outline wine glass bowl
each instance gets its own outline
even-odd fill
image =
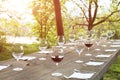
[[[110,40],[115,34],[115,30],[108,30],[107,35]]]
[[[108,30],[107,32],[108,28],[107,30],[104,26],[102,29],[101,27],[100,34],[100,38],[104,43],[108,38]]]
[[[23,46],[16,44],[15,43],[12,47],[12,55],[17,61],[18,64],[20,58],[23,56],[24,52]],[[24,69],[20,67],[19,67],[17,67],[12,70],[16,71],[20,71]]]
[[[46,39],[40,39],[39,44],[39,50],[44,51],[46,50],[48,45]]]
[[[62,61],[64,57],[65,56],[56,55],[55,56],[51,56],[51,58],[56,64],[57,66],[58,64],[58,63]]]
[[[62,61],[64,57],[63,48],[60,46],[52,46],[53,53],[52,51],[51,56],[51,58],[54,63],[55,61],[55,63],[58,68],[58,64]],[[61,76],[63,74],[59,72],[54,72],[53,74],[52,72],[52,76]]]
[[[85,45],[88,49],[89,51],[90,47],[92,47],[93,43],[89,40],[88,39],[85,43]]]
[[[90,47],[94,44],[90,43],[85,43],[85,45],[89,50],[90,48]]]
[[[72,44],[75,40],[75,34],[71,33],[70,35],[69,33],[69,40]]]
[[[112,32],[112,36],[111,34],[112,38],[115,34],[115,30],[111,30]]]
[[[98,47],[100,44],[100,40],[101,42],[100,38],[96,38],[95,41]]]
[[[95,50],[99,51],[101,49],[99,48],[101,43],[101,39],[98,37],[96,37],[95,40],[96,45],[96,49]]]
[[[101,31],[100,38],[101,42],[101,46],[104,47],[106,47],[107,46],[105,42],[108,40],[108,35],[105,31]]]
[[[82,41],[83,41],[84,34],[82,33],[78,33],[78,39]]]
[[[109,40],[112,36],[113,35],[111,30],[109,30],[108,29],[107,34]]]

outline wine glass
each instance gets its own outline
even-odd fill
[[[72,44],[75,40],[75,34],[71,33],[70,35],[69,33],[69,40]]]
[[[108,32],[108,38],[113,38],[114,34],[115,36],[115,31],[116,30],[112,29]]]
[[[52,46],[53,52],[52,54],[51,52],[51,58],[54,63],[55,61],[55,63],[58,68],[58,64],[62,61],[64,57],[63,48],[60,46]],[[51,76],[61,76],[63,74],[59,72],[55,72],[51,74],[53,75]]]
[[[78,39],[82,41],[83,41],[83,35],[85,34],[81,33],[78,33]]]
[[[101,41],[100,37],[96,35],[95,38],[95,42],[97,46],[97,48],[95,50],[99,51],[100,50],[99,46],[101,42]]]
[[[86,39],[84,43],[88,50],[88,53],[91,47],[92,47],[93,43],[92,39],[88,38],[89,39]],[[87,53],[86,56],[91,56],[93,54]]]
[[[23,56],[24,52],[23,46],[18,44],[14,44],[12,47],[12,55],[17,61],[18,64],[20,58]],[[20,71],[24,69],[20,67],[19,67],[13,68],[14,71]]]
[[[69,46],[72,50],[73,49],[75,48],[72,46],[76,45],[74,44],[75,38],[75,34],[74,33],[70,33],[69,36],[69,41],[70,41]]]
[[[39,40],[39,49],[41,52],[39,53],[47,53],[45,51],[47,48],[48,44],[46,39],[44,38],[43,38]],[[41,58],[38,59],[40,60],[46,60],[46,58],[45,57],[41,57]]]
[[[77,40],[75,45],[75,49],[79,56],[81,56],[79,55],[83,52],[84,48],[83,43],[84,42]],[[74,62],[79,63],[83,62],[84,61],[78,60]]]
[[[108,29],[107,34],[109,41],[110,39],[113,35],[111,30],[109,30]]]
[[[107,47],[106,42],[108,38],[107,33],[103,32],[102,32],[100,36],[100,39],[102,44],[101,45],[102,47],[106,47],[106,45]]]
[[[61,36],[58,36],[58,38],[57,42],[59,46],[63,47],[65,43],[65,39],[63,35],[59,35]]]
[[[112,38],[115,34],[115,30],[111,30],[112,32]]]

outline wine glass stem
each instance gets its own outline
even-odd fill
[[[88,48],[88,52],[89,50],[91,48]]]
[[[81,52],[80,54],[79,52],[79,58],[80,56]]]
[[[17,63],[19,60],[20,59],[17,59]]]

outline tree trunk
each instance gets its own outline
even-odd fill
[[[55,9],[56,20],[57,32],[58,35],[64,35],[63,27],[62,23],[61,10],[60,5],[60,1],[58,0],[53,0]]]

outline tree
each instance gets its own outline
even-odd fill
[[[32,16],[30,12],[31,9],[29,7],[28,9],[30,2],[29,0],[27,3],[23,3],[18,1],[19,4],[17,4],[18,3],[14,0],[13,1],[9,0],[1,0],[0,3],[0,22],[1,20],[0,26],[0,30],[1,30],[7,35],[12,36],[10,35],[19,36],[26,36],[30,35],[28,36],[32,35],[28,33],[31,33],[30,29],[31,25],[28,25],[31,23],[32,24],[31,22],[34,22],[30,20],[32,19]],[[22,4],[23,4],[27,7],[22,8],[21,5]],[[9,6],[8,4],[9,2]],[[29,19],[28,17],[29,15]],[[15,6],[16,5],[16,8]]]
[[[103,12],[100,12],[100,10],[102,11],[104,7],[104,10],[105,8],[102,3],[101,5],[100,2],[104,1],[102,0],[76,0],[78,1],[74,0],[70,0],[77,5],[77,8],[78,6],[81,11],[81,15],[82,13],[84,20],[87,22],[83,24],[77,24],[79,25],[83,25],[88,26],[88,30],[91,30],[93,27],[98,25],[102,23],[107,21],[108,22],[116,22],[120,21],[120,15],[119,17],[120,9],[120,1],[118,0],[110,0],[109,9],[106,9],[107,10]]]
[[[47,35],[49,31],[52,27],[52,25],[53,27],[55,23],[55,19],[53,18],[55,18],[54,11],[53,1],[51,0],[46,0],[48,1],[44,0],[37,0],[33,2],[33,11],[32,11],[35,18],[38,24],[37,27],[38,33],[40,38],[46,38]]]
[[[63,25],[61,13],[61,8],[60,1],[58,0],[53,0],[54,4],[55,13],[56,21],[57,26],[56,24],[57,29],[57,33],[59,36],[64,35]]]

